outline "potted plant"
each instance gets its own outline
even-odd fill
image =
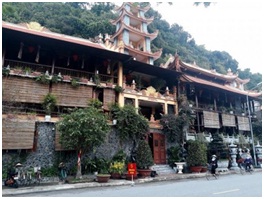
[[[111,175],[109,173],[109,161],[106,160],[102,158],[103,159],[97,159],[97,162],[96,162],[98,170],[98,174],[96,176],[97,182],[102,183],[108,182],[109,178],[110,180]]]
[[[108,182],[111,176],[109,173],[100,173],[96,175],[97,182],[101,183],[105,183]]]
[[[45,74],[42,74],[36,77],[36,81],[37,81],[43,84],[49,84],[50,82],[50,76]]]
[[[157,92],[160,92],[161,88],[165,87],[166,83],[167,82],[163,79],[158,78],[155,78],[151,79],[151,85],[155,88]]]
[[[113,79],[111,78],[109,78],[106,83],[107,86],[112,87],[113,85]]]
[[[31,72],[31,68],[29,67],[25,67],[25,69],[24,70],[26,75],[28,76]]]
[[[120,86],[116,85],[114,89],[117,93],[121,93],[125,90]]]
[[[226,111],[226,107],[222,106],[220,106],[219,109],[222,113],[225,113]]]
[[[231,114],[235,113],[234,112],[232,107],[228,108],[227,107],[227,111]]]
[[[71,85],[75,88],[77,88],[79,85],[78,81],[79,83],[79,78],[72,78],[71,81]]]
[[[3,67],[2,70],[2,76],[8,76],[10,72],[10,67]]]
[[[53,112],[55,108],[57,103],[57,99],[56,96],[50,93],[48,93],[44,98],[42,104],[42,106],[45,111],[46,115],[45,117],[45,121],[50,121],[50,119],[51,115],[50,117],[52,110]]]
[[[136,162],[138,170],[139,175],[142,177],[146,177],[150,176],[151,171],[152,170],[148,168],[154,164],[154,163],[151,150],[149,144],[144,140],[140,140],[136,151]]]
[[[59,75],[53,75],[51,79],[52,83],[57,83],[61,81],[62,81],[62,77]]]
[[[126,154],[123,150],[119,150],[113,157],[111,162],[110,165],[109,171],[111,175],[111,178],[116,179],[117,179],[121,178],[122,174],[126,173],[125,172],[125,163],[127,155]]]
[[[212,111],[213,109],[214,111],[214,105],[213,104],[209,104],[208,107],[208,109]]]
[[[109,103],[109,105],[108,105],[110,113],[109,116],[112,121],[112,124],[115,125],[116,125],[117,121],[117,115],[116,115],[119,110],[120,112],[120,108],[118,104],[116,103]]]
[[[121,174],[124,172],[125,168],[125,162],[123,161],[115,161],[111,163],[109,168],[109,172],[110,172],[112,178],[115,179],[119,179],[121,178]]]
[[[187,143],[187,155],[186,162],[192,172],[200,172],[202,168],[202,166],[207,164],[207,149],[206,144],[198,140],[188,140]]]
[[[96,73],[94,76],[94,83],[98,86],[99,86],[101,81],[100,80],[100,76]]]

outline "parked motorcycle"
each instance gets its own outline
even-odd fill
[[[7,175],[7,179],[4,181],[4,185],[7,186],[15,188],[18,188],[18,181],[17,183],[18,176],[18,172],[14,172],[10,170]]]
[[[15,168],[12,168],[8,170],[7,177],[5,181],[4,180],[4,185],[7,186],[15,188],[18,188],[18,175],[19,175],[17,171],[17,169],[22,167],[22,164],[21,163],[17,163],[15,166]]]

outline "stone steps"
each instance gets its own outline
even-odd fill
[[[166,164],[167,165],[155,165],[151,166],[151,169],[156,171],[158,175],[167,174],[175,174],[176,172],[175,170],[170,167],[170,166]]]

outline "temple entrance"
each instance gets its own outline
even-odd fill
[[[149,143],[152,150],[153,157],[155,165],[156,164],[166,164],[166,154],[165,139],[165,135],[157,133],[151,133],[149,137]]]

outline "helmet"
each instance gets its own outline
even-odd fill
[[[212,155],[212,158],[216,158],[217,156],[216,155]]]
[[[22,165],[19,161],[15,166],[16,167],[22,167]]]

